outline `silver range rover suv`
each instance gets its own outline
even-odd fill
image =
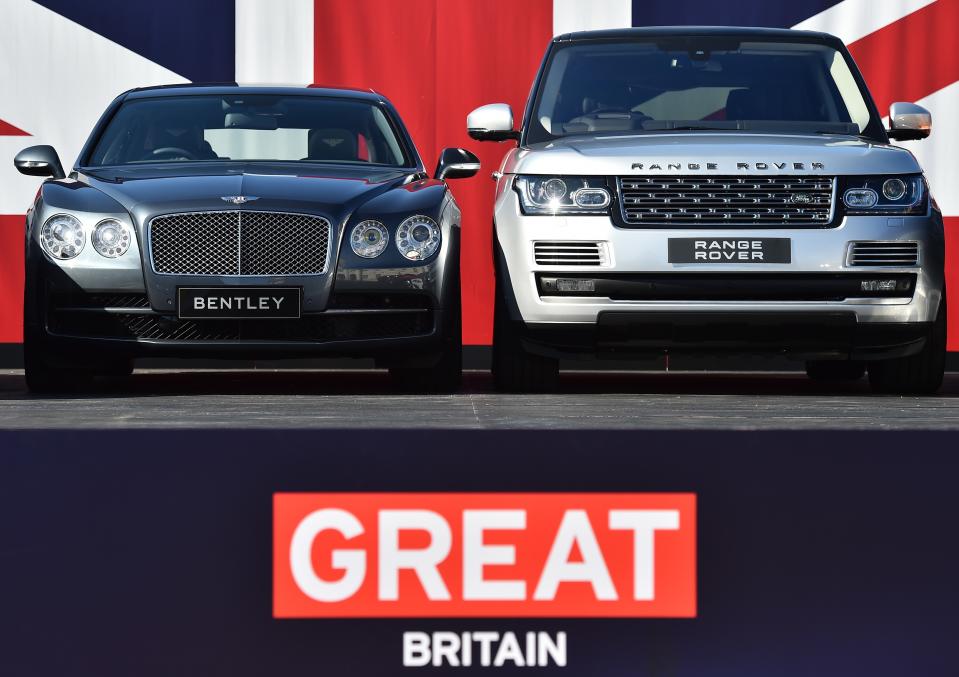
[[[546,390],[557,385],[559,359],[578,356],[626,358],[654,353],[764,352],[804,359],[810,377],[826,380],[868,378],[877,392],[935,392],[941,383],[945,357],[944,236],[941,215],[915,157],[889,140],[916,140],[930,135],[931,114],[914,104],[893,103],[887,130],[860,73],[842,42],[831,35],[787,30],[685,27],[584,32],[559,36],[549,45],[518,132],[507,104],[484,105],[468,116],[469,135],[478,140],[518,140],[496,174],[494,253],[497,279],[493,360],[495,383],[504,390]]]

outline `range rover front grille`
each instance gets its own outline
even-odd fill
[[[893,241],[860,241],[850,243],[848,262],[849,266],[889,266],[893,267],[918,265],[919,259],[919,242]]]
[[[543,241],[534,243],[534,250],[535,264],[540,265],[585,266],[599,266],[608,265],[609,260],[606,242],[582,241]]]
[[[154,271],[161,274],[235,276],[270,275],[313,275],[325,273],[328,266],[331,226],[327,219],[312,215],[274,212],[239,211],[212,211],[156,216],[149,222],[150,252]]]
[[[658,226],[741,225],[826,227],[831,223],[833,211],[834,179],[830,177],[804,176],[772,176],[768,177],[746,176],[730,177],[708,176],[638,176],[618,178],[621,213],[627,224]]]

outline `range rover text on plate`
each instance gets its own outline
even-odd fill
[[[649,28],[574,33],[553,39],[534,85],[520,131],[514,131],[512,110],[504,103],[481,107],[468,116],[468,130],[476,140],[518,140],[496,176],[495,235],[497,284],[493,364],[496,385],[507,390],[545,390],[556,384],[559,357],[595,356],[620,358],[654,352],[772,352],[804,359],[810,376],[822,379],[859,379],[867,372],[874,389],[883,392],[932,392],[941,384],[945,354],[944,241],[942,217],[914,156],[889,140],[916,140],[930,135],[930,113],[911,103],[892,104],[888,131],[848,51],[837,38],[820,33],[738,28]]]
[[[175,86],[128,91],[117,98],[100,119],[68,178],[53,148],[39,145],[22,151],[14,161],[21,172],[47,177],[27,217],[24,351],[27,385],[38,392],[80,386],[96,374],[126,375],[138,356],[295,357],[318,355],[373,357],[407,387],[446,390],[457,388],[461,371],[459,256],[460,213],[444,180],[474,175],[480,166],[475,156],[461,149],[445,149],[431,179],[392,104],[374,92],[312,88],[274,88],[226,86]]]

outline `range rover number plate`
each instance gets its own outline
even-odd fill
[[[177,309],[179,318],[192,319],[293,319],[301,317],[301,289],[296,287],[179,287],[177,291]]]
[[[668,243],[668,263],[727,263],[736,264],[791,263],[791,240],[787,238],[669,238]]]

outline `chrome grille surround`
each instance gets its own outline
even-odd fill
[[[834,177],[804,176],[623,176],[617,178],[621,214],[626,224],[644,226],[679,226],[720,225],[826,227],[833,223],[836,198],[836,181]]]
[[[158,274],[204,276],[320,275],[327,272],[330,258],[331,224],[328,219],[315,215],[281,212],[233,210],[178,213],[153,217],[148,225],[149,254],[153,271]]]
[[[918,241],[856,241],[849,243],[847,258],[847,266],[863,267],[868,266],[911,267],[919,265],[920,251]]]
[[[534,243],[534,256],[536,265],[545,266],[609,266],[609,257],[607,243],[592,241],[539,241]]]

